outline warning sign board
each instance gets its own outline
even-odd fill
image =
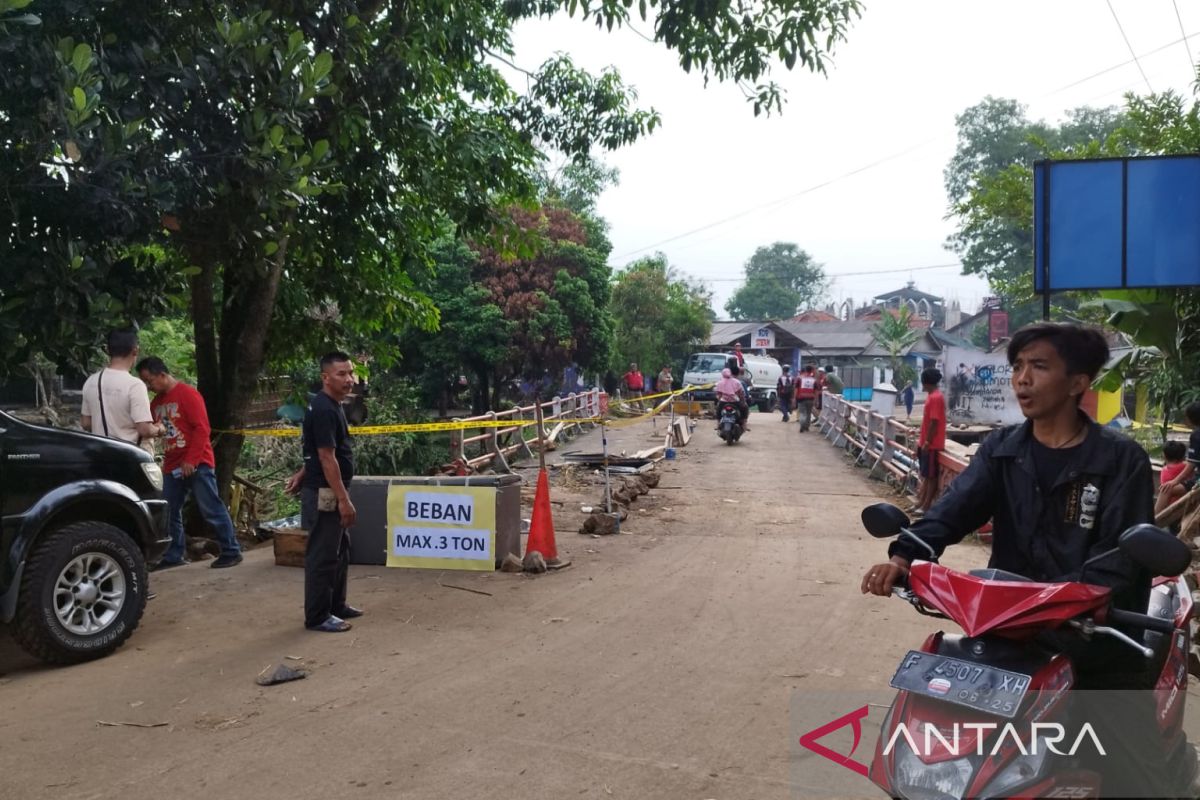
[[[391,567],[490,571],[494,569],[495,535],[495,488],[485,487],[391,485],[388,490],[387,509],[388,546],[387,565]]]

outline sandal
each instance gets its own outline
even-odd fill
[[[335,633],[348,631],[352,628],[351,624],[335,616],[330,615],[325,621],[318,625],[314,626],[306,626],[307,629],[313,631]]]

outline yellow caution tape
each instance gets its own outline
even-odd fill
[[[1131,425],[1134,429],[1145,428],[1160,429],[1162,425],[1156,424],[1151,424],[1139,422],[1135,420],[1136,421],[1131,421]],[[1181,433],[1190,433],[1192,429],[1184,426],[1172,424],[1168,426],[1168,430]]]
[[[350,426],[350,433],[356,436],[366,436],[402,433],[420,433],[499,428],[523,428],[537,425],[536,421],[531,419],[498,419],[494,420],[456,420],[444,422],[410,423],[368,426]],[[218,430],[213,432],[250,437],[298,437],[302,431],[299,427],[273,428]],[[544,422],[552,424],[559,422],[605,424],[613,426],[614,420],[603,417],[547,417]],[[674,396],[699,389],[710,388],[711,384],[704,386],[690,386],[680,390],[647,396],[639,399]],[[667,404],[661,403],[656,409],[636,417],[620,420],[620,425],[631,424],[653,415]]]

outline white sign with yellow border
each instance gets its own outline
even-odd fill
[[[495,567],[495,488],[460,486],[417,486],[391,485],[388,490],[387,507],[387,525],[388,535],[387,566],[430,569],[492,571]]]

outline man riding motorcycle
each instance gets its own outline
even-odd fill
[[[736,378],[734,371],[737,367],[727,367],[721,372],[722,378],[716,382],[714,388],[715,398],[718,405],[722,402],[737,402],[740,413],[740,423],[744,433],[749,431],[748,421],[749,405],[745,388],[741,381]]]
[[[939,553],[991,519],[993,523],[992,555],[988,566],[1045,582],[1076,581],[1085,560],[1116,547],[1118,536],[1131,525],[1153,521],[1153,482],[1148,456],[1134,440],[1096,424],[1079,409],[1079,402],[1108,357],[1108,346],[1100,331],[1076,325],[1041,323],[1025,327],[1012,336],[1007,353],[1012,370],[1011,384],[1027,422],[998,430],[988,437],[970,463],[911,530]],[[1158,745],[1153,698],[1148,692],[1116,692],[1095,726],[1122,750],[1123,770],[1106,779],[1106,796],[1176,796],[1186,791],[1191,775],[1170,774],[1170,757]],[[1077,690],[1148,689],[1153,679],[1142,656],[1112,638],[1098,638],[1087,643],[1066,633],[1047,643],[1072,657],[1077,674]],[[1111,587],[1114,607],[1146,613],[1152,577],[1118,554],[1088,569],[1087,582]],[[886,597],[905,575],[912,560],[925,555],[914,543],[900,538],[889,547],[890,561],[870,567],[862,580],[861,591]],[[1190,767],[1195,759],[1182,760]]]

